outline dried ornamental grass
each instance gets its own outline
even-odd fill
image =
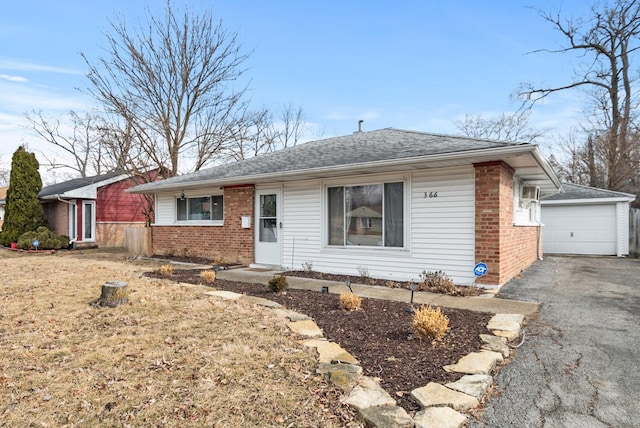
[[[158,269],[158,273],[162,276],[163,276],[167,277],[172,275],[173,273],[173,266],[168,264],[164,264],[166,265],[161,265]]]
[[[361,297],[351,292],[346,293],[340,293],[340,306],[344,309],[350,311],[354,311],[360,309],[361,305],[362,299]]]
[[[426,339],[433,341],[440,339],[445,335],[448,329],[449,321],[448,317],[443,313],[439,307],[435,308],[435,309],[428,305],[429,306],[422,306],[414,311],[412,323],[413,330],[420,339]]]
[[[214,282],[216,278],[216,271],[214,270],[206,270],[200,272],[199,276],[202,282],[209,283]]]

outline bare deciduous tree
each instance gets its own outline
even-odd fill
[[[236,34],[225,30],[221,22],[216,22],[210,9],[199,15],[190,13],[185,9],[182,14],[173,9],[171,2],[167,2],[164,15],[161,19],[150,12],[148,27],[136,30],[129,28],[121,16],[111,23],[112,34],[107,34],[108,47],[105,55],[94,63],[83,55],[88,67],[89,91],[112,118],[111,130],[121,129],[124,136],[140,151],[131,157],[139,160],[144,156],[157,167],[166,170],[166,176],[175,176],[183,169],[198,169],[215,159],[230,138],[239,114],[247,107],[242,99],[247,87],[236,89],[232,87],[244,74],[243,64],[248,57],[239,47]]]
[[[241,120],[236,122],[237,127],[233,134],[230,144],[226,146],[225,159],[232,160],[239,160],[257,156],[294,146],[299,143],[307,129],[303,111],[301,107],[295,108],[290,104],[283,106],[279,112],[279,116],[275,119],[273,113],[266,108],[255,111],[245,111]]]
[[[71,110],[65,118],[53,118],[45,117],[42,111],[35,111],[24,115],[29,123],[29,127],[37,136],[61,150],[63,154],[63,158],[56,158],[49,156],[45,153],[40,153],[45,160],[42,164],[50,170],[60,169],[62,168],[70,170],[82,177],[100,174],[108,170],[102,158],[104,153],[102,145],[103,136],[97,124],[101,119],[96,114],[88,112],[82,115]]]
[[[466,115],[464,119],[455,122],[456,128],[464,135],[468,137],[490,139],[504,141],[533,143],[544,135],[545,130],[534,129],[529,126],[530,110],[520,110],[511,114],[503,113],[499,116],[494,118],[487,118],[480,115],[474,116]]]
[[[587,157],[586,162],[591,165],[588,173],[602,176],[590,176],[589,183],[602,183],[602,186],[612,190],[630,191],[629,185],[637,175],[640,162],[640,151],[635,110],[637,106],[636,95],[638,89],[635,85],[638,75],[634,61],[640,46],[640,3],[636,0],[615,0],[611,5],[596,3],[591,8],[590,16],[586,19],[564,18],[559,14],[540,12],[541,17],[563,35],[567,43],[565,47],[555,50],[541,50],[535,52],[574,53],[580,56],[580,69],[576,72],[575,79],[565,84],[553,87],[541,87],[529,84],[523,86],[519,94],[529,102],[534,103],[554,93],[575,88],[587,89],[592,101],[593,111],[584,130],[587,136],[580,153]],[[602,168],[596,168],[595,164],[600,164]]]

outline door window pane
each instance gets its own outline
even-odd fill
[[[268,194],[266,195],[260,195],[260,207],[259,230],[259,242],[278,242],[277,223],[277,194]]]
[[[89,239],[87,240],[93,239],[93,204],[87,203],[89,204],[84,204],[84,220],[83,235],[84,239]]]

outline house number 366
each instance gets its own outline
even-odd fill
[[[438,192],[436,191],[434,192],[424,192],[424,198],[433,198],[438,197]]]

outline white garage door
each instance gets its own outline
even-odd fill
[[[566,254],[604,255],[616,255],[617,251],[616,206],[612,205],[566,206],[547,206],[542,207],[541,213],[543,226],[543,244],[545,253]]]

